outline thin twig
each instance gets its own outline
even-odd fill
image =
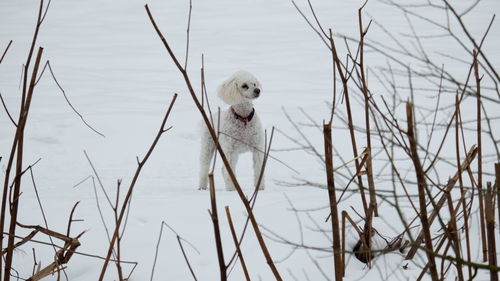
[[[175,93],[164,117],[159,130],[153,142],[147,152],[142,161],[140,161],[125,197],[117,220],[112,238],[108,248],[106,259],[104,262],[99,278],[99,281],[103,280],[115,243],[119,235],[119,232],[123,218],[129,202],[131,198],[135,185],[143,167],[147,161],[154,150],[161,136],[166,132],[165,127],[166,123],[177,97]]]
[[[227,280],[227,274],[226,270],[227,270],[224,259],[222,242],[220,230],[219,226],[219,222],[217,209],[215,189],[214,182],[213,174],[208,174],[209,182],[210,193],[211,211],[209,211],[213,225],[216,244],[216,247],[219,265],[221,281]]]
[[[1,93],[0,94],[0,99],[5,110],[9,118],[15,127],[17,127],[17,124],[12,117],[9,111],[7,106],[6,105]]]
[[[407,114],[408,130],[407,132],[409,140],[411,152],[411,157],[415,168],[416,176],[417,174],[419,196],[420,210],[420,219],[421,219],[425,245],[426,245],[429,268],[431,275],[433,281],[438,281],[438,275],[434,255],[432,255],[433,251],[432,240],[430,232],[430,223],[427,214],[425,195],[425,190],[427,189],[427,185],[425,181],[425,177],[417,152],[417,148],[416,139],[414,133],[414,123],[412,105],[409,103],[407,103],[406,112]]]
[[[231,233],[238,255],[245,277],[246,281],[250,281],[250,277],[242,254],[240,246],[238,242],[238,238],[235,231],[231,216],[230,211],[228,206],[225,206],[225,210]]]
[[[5,56],[13,41],[14,40],[10,40],[0,59],[0,64],[1,64]]]

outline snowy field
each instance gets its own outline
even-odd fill
[[[122,196],[137,167],[136,156],[142,159],[153,139],[174,93],[180,94],[167,124],[173,127],[161,139],[139,178],[132,201],[122,247],[121,260],[139,262],[129,280],[150,280],[161,222],[165,222],[194,247],[183,244],[198,280],[220,280],[212,223],[207,211],[210,207],[209,192],[197,190],[200,116],[178,72],[161,43],[151,24],[141,1],[69,1],[53,0],[39,35],[38,45],[44,47],[43,61],[49,60],[59,82],[75,107],[104,138],[86,127],[68,105],[48,71],[37,85],[26,130],[24,164],[28,165],[42,159],[32,169],[49,228],[65,233],[71,207],[80,200],[74,217],[83,220],[72,224],[72,235],[87,230],[80,240],[79,252],[105,256],[109,242],[99,213],[91,177],[94,173],[83,151],[88,154],[113,202],[118,178],[122,180]],[[200,82],[201,55],[204,54],[206,84],[213,108],[226,107],[215,95],[216,86],[235,71],[242,69],[252,72],[262,83],[263,93],[255,103],[256,110],[268,132],[273,127],[298,138],[283,109],[298,122],[308,123],[300,109],[308,113],[319,124],[329,117],[332,86],[330,53],[289,1],[231,1],[227,0],[199,1],[193,0],[188,70],[198,91]],[[330,232],[317,231],[318,225],[329,230],[330,223],[323,223],[329,212],[327,191],[309,186],[289,187],[278,184],[299,177],[326,184],[322,163],[317,158],[299,150],[280,151],[297,146],[282,134],[275,133],[271,155],[298,171],[293,171],[274,159],[268,160],[266,190],[260,193],[255,208],[255,214],[266,235],[272,235],[268,230],[294,242],[322,248],[330,247]],[[16,116],[19,105],[19,79],[32,37],[39,1],[0,1],[0,51],[12,38],[13,44],[0,67],[0,91],[12,114]],[[299,249],[267,239],[270,251],[284,280],[326,280],[324,273],[333,281],[333,257],[327,252]],[[420,273],[425,258],[417,256],[412,263],[396,252],[379,258],[371,270],[352,257],[347,260],[346,280],[414,280]],[[184,61],[189,1],[148,1],[156,21],[179,58]],[[364,1],[318,1],[313,3],[324,27],[332,27],[335,33],[358,37],[357,10]],[[158,250],[154,280],[192,280],[173,231],[165,228]],[[215,179],[225,258],[229,260],[234,250],[223,206],[230,206],[237,233],[241,233],[246,216],[243,205],[235,192],[225,191],[218,161]],[[250,227],[241,248],[253,280],[274,280],[259,248],[253,232]],[[401,12],[389,5],[373,0],[365,8],[365,21],[372,17],[397,34],[409,31]],[[54,256],[52,247],[28,243],[14,253],[14,267],[22,278],[30,277],[33,266],[32,248],[36,247],[36,256],[45,266]],[[65,273],[71,281],[97,280],[103,260],[76,254],[68,264]],[[26,177],[23,182],[19,220],[25,224],[42,224],[43,220],[30,178]],[[465,19],[473,34],[483,34],[493,14],[500,12],[500,1],[483,0]],[[4,171],[15,129],[2,109],[0,116],[0,164]],[[401,230],[400,221],[390,206],[381,202],[380,206],[379,231],[391,238]],[[500,65],[500,25],[495,21],[483,48],[495,65]],[[242,156],[236,171],[246,194],[252,193],[251,154]],[[352,158],[351,145],[345,130],[333,130],[334,145],[347,160]],[[427,40],[428,48],[472,60],[458,46]],[[109,229],[113,227],[113,213],[96,181],[99,203]],[[338,205],[341,210],[359,209],[359,196],[352,196]],[[310,128],[306,133],[322,152],[322,133]],[[373,24],[367,38],[384,40],[379,27]],[[237,263],[228,280],[244,280],[241,268]],[[384,89],[371,77],[371,92],[384,96]],[[385,59],[368,58],[366,63],[373,67],[387,64]],[[474,254],[479,257],[478,232],[473,229]],[[106,280],[116,280],[115,265],[110,263]],[[417,31],[422,34],[432,34],[434,30],[424,24]],[[352,231],[346,243],[352,248],[357,239]],[[458,10],[470,6],[469,0],[456,4]],[[442,57],[438,64],[453,65],[454,61]],[[477,280],[488,280],[488,274],[480,271]],[[467,70],[453,69],[459,77],[465,76]],[[301,213],[298,221],[292,208],[307,211]],[[492,154],[494,149],[486,144],[484,154]],[[298,1],[299,6],[307,12],[307,2]],[[128,274],[133,266],[124,264],[124,273]],[[453,172],[450,168],[441,175],[444,179]],[[362,115],[356,115],[356,123],[363,124]],[[491,173],[494,157],[485,169]],[[489,112],[498,112],[498,104],[494,104]],[[364,137],[359,136],[360,146],[364,147]]]

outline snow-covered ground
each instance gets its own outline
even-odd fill
[[[73,112],[48,74],[37,85],[26,130],[25,165],[41,160],[34,168],[34,175],[49,228],[65,233],[69,213],[75,202],[80,201],[74,217],[84,221],[73,223],[72,234],[85,230],[78,251],[101,256],[106,254],[108,244],[105,230],[101,221],[90,175],[94,174],[84,154],[85,149],[110,196],[114,198],[117,179],[123,179],[122,196],[136,169],[136,156],[142,158],[154,137],[173,94],[180,93],[167,124],[174,127],[164,135],[143,171],[135,189],[122,248],[122,260],[139,262],[130,280],[146,280],[150,278],[161,221],[165,222],[194,247],[184,246],[198,280],[218,280],[219,274],[212,224],[207,211],[210,207],[209,192],[197,190],[199,141],[197,133],[200,117],[179,74],[154,31],[141,1],[67,1],[53,0],[36,44],[44,47],[44,60],[49,60],[59,82],[76,108],[92,126],[106,136],[101,137],[87,128]],[[255,74],[263,85],[263,94],[255,103],[256,110],[268,131],[273,127],[292,135],[296,133],[283,113],[283,107],[298,122],[307,122],[298,107],[307,112],[319,123],[329,118],[329,108],[324,104],[331,99],[331,65],[329,52],[289,1],[231,1],[227,0],[205,1],[193,0],[188,71],[198,89],[202,53],[204,58],[207,89],[213,106],[225,107],[215,96],[215,86],[236,70],[245,69]],[[325,183],[321,162],[308,154],[294,150],[286,152],[274,151],[272,155],[297,170],[299,175],[271,158],[266,171],[267,189],[259,195],[255,209],[256,217],[262,226],[291,241],[319,247],[329,247],[329,233],[318,232],[314,222],[329,230],[326,190],[310,187],[284,187],[276,183],[297,177]],[[19,106],[19,80],[34,28],[38,6],[38,1],[0,1],[0,51],[12,39],[14,43],[0,66],[0,91],[14,116]],[[272,256],[285,280],[325,280],[322,271],[333,279],[333,260],[330,253],[298,249],[266,239]],[[160,27],[180,60],[184,61],[187,20],[189,0],[147,2]],[[376,262],[377,267],[371,270],[353,258],[348,260],[346,280],[412,280],[420,273],[421,259],[409,263],[407,271],[400,268],[407,263],[400,254],[387,254]],[[340,33],[358,37],[357,10],[364,1],[313,1],[322,25]],[[190,274],[173,232],[164,229],[154,276],[156,280],[191,280]],[[234,250],[223,207],[230,206],[237,232],[241,232],[245,218],[244,209],[236,193],[224,191],[218,162],[216,178],[217,196],[226,261]],[[253,280],[274,280],[259,248],[253,232],[250,228],[241,247]],[[19,248],[14,257],[14,267],[24,279],[30,275],[33,265],[32,248],[36,247],[36,258],[46,265],[53,256],[53,248],[29,243]],[[97,280],[103,260],[75,254],[65,270],[69,280]],[[399,10],[373,0],[365,8],[368,14],[396,32],[410,33]],[[19,220],[26,224],[41,224],[43,220],[30,179],[26,177],[23,182]],[[466,19],[473,34],[483,34],[492,14],[500,12],[500,3],[496,0],[483,0]],[[3,109],[0,118],[0,157],[8,156],[14,129]],[[500,25],[495,23],[483,48],[496,66],[500,61]],[[393,208],[381,202],[379,223],[389,222],[396,230],[386,227],[378,230],[389,237],[402,229]],[[237,172],[247,195],[252,191],[251,155],[241,157]],[[352,158],[350,143],[345,131],[337,134],[334,129],[334,144],[348,159]],[[108,227],[112,228],[112,212],[97,185],[100,202]],[[273,140],[273,148],[289,148],[295,145],[278,132]],[[469,60],[458,46],[429,45]],[[321,150],[322,136],[319,130],[308,130],[309,137]],[[349,210],[350,206],[359,206],[358,196],[353,196],[339,205],[341,209]],[[241,268],[237,263],[229,280],[244,280]],[[115,267],[111,263],[105,280],[116,280]],[[303,211],[298,222],[290,202],[298,210],[309,210],[312,220]],[[380,30],[373,25],[368,36],[373,39],[380,35]],[[372,79],[372,92],[383,94],[383,89]],[[386,64],[384,59],[366,62],[373,66]],[[351,234],[347,243],[352,246],[357,240]],[[307,2],[299,1],[298,5],[307,11]],[[471,3],[457,3],[459,10]],[[133,267],[125,265],[124,271],[127,275]],[[433,33],[423,25],[422,33]],[[477,230],[472,232],[477,242]]]

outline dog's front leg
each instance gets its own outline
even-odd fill
[[[226,190],[231,191],[235,190],[235,186],[231,179],[227,170],[225,166],[222,169],[223,176],[225,184]],[[236,175],[236,166],[238,159],[239,155],[237,153],[233,152],[234,153],[230,153],[226,154],[227,159],[234,174]]]
[[[264,156],[263,152],[254,149],[253,154],[253,159],[254,179],[254,183],[256,187],[259,183],[259,178],[260,180],[260,184],[257,189],[263,190],[265,187],[264,176],[264,172],[262,169],[263,162],[264,160]]]
[[[205,137],[202,141],[201,149],[200,154],[200,167],[199,182],[198,189],[203,190],[207,189],[208,185],[208,176],[210,164],[212,159],[215,152],[215,147],[214,142],[210,140],[208,136],[205,136]]]

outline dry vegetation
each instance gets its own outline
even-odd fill
[[[439,9],[449,17],[444,24],[423,16],[416,7],[391,3],[407,16],[410,26],[412,17],[426,21],[443,31],[471,55],[462,60],[466,80],[456,77],[442,66],[434,63],[414,29],[409,36],[418,52],[411,51],[394,35],[374,21],[364,24],[362,6],[358,12],[359,35],[355,37],[333,34],[331,29],[324,29],[309,1],[311,18],[293,4],[330,51],[334,85],[330,103],[331,113],[321,126],[304,111],[308,124],[297,124],[289,117],[300,138],[289,137],[304,150],[320,160],[327,184],[299,178],[280,184],[323,187],[329,200],[329,225],[317,229],[331,236],[332,245],[325,245],[323,249],[331,253],[334,272],[323,271],[330,279],[343,280],[346,270],[346,255],[352,255],[372,268],[377,256],[398,250],[410,261],[418,252],[427,258],[419,279],[428,274],[433,280],[453,279],[472,280],[480,269],[489,271],[490,280],[498,280],[496,242],[500,229],[495,221],[500,215],[500,156],[494,128],[498,113],[487,109],[498,108],[500,78],[494,65],[481,48],[494,21],[494,17],[484,34],[472,35],[461,19],[475,7],[460,13],[447,0],[427,2],[428,9]],[[55,232],[42,222],[38,225],[25,225],[16,218],[21,203],[20,194],[29,175],[36,189],[32,171],[37,163],[26,166],[23,162],[24,133],[34,91],[46,67],[41,71],[43,48],[37,48],[37,36],[50,5],[41,0],[36,27],[23,70],[21,104],[18,117],[11,116],[2,98],[3,107],[16,129],[10,154],[0,159],[5,168],[0,218],[2,254],[0,266],[5,281],[12,279],[38,280],[53,274],[59,279],[74,254],[78,254],[79,238],[85,233],[71,234],[74,212],[78,204],[70,211],[66,234]],[[212,174],[210,182],[211,217],[213,224],[221,280],[227,280],[227,270],[239,261],[244,273],[239,279],[251,280],[240,246],[248,226],[252,228],[269,269],[277,280],[284,280],[267,247],[270,242],[283,243],[296,248],[309,246],[292,242],[268,232],[264,234],[253,209],[258,193],[257,187],[250,199],[245,196],[218,142],[218,130],[214,128],[201,68],[202,85],[200,94],[196,91],[186,70],[189,51],[189,26],[184,65],[180,62],[155,22],[152,12],[146,4],[147,15],[165,48],[178,69],[196,106],[217,146],[218,155],[227,169],[248,216],[242,230],[235,229],[227,205],[224,212],[229,224],[228,230],[221,227]],[[176,98],[175,94],[157,133],[143,160],[137,159],[137,168],[124,199],[120,200],[121,181],[117,182],[117,192],[115,202],[105,193],[115,219],[111,233],[107,229],[108,241],[102,241],[108,248],[106,257],[90,256],[103,260],[99,280],[103,280],[111,262],[116,265],[117,280],[127,280],[132,273],[124,274],[122,264],[138,264],[122,260],[120,254],[121,241],[136,180],[160,138],[167,130],[166,123]],[[374,249],[372,241],[379,234],[373,225],[373,218],[384,215],[379,207],[381,200],[397,212],[404,227],[383,249]],[[33,243],[34,266],[32,277],[18,277],[13,266],[13,254],[16,248],[28,242]],[[347,133],[351,141],[352,161],[345,161],[332,143],[332,130]],[[434,106],[420,105],[413,94],[421,89],[412,87],[416,80],[424,81],[435,92]],[[377,24],[393,41],[398,48],[366,39],[371,24]],[[472,225],[480,225],[482,258],[475,261],[469,232]],[[48,246],[55,248],[54,260],[45,262],[44,268],[37,263],[35,248]],[[369,88],[368,71],[393,96],[376,98]],[[366,58],[367,49],[387,59],[387,68],[371,69]],[[324,148],[315,148],[303,130],[322,129]],[[339,207],[346,194],[360,197],[362,204],[348,211]],[[194,280],[198,279],[183,248],[187,242],[176,233],[179,245]],[[358,242],[354,249],[346,247],[346,231],[353,231],[358,235]],[[474,104],[475,118],[464,121],[461,109]],[[353,108],[362,107],[363,123],[354,123]],[[224,243],[234,243],[236,251],[228,256],[223,250]],[[454,145],[455,157],[442,153],[443,146]],[[42,235],[50,237],[50,245],[41,245],[36,237]],[[343,39],[348,53],[339,53],[338,41]],[[223,241],[220,234],[230,230],[232,241]],[[29,235],[22,237],[16,234],[19,228],[29,229]],[[273,134],[271,132],[265,153],[268,158]],[[1,56],[0,63],[8,53],[10,42]],[[418,62],[419,67],[411,68],[409,62]],[[160,237],[165,226],[176,232],[162,221]],[[93,182],[100,177],[94,168]],[[455,171],[446,175],[440,174],[440,170]],[[57,81],[47,61],[53,79]],[[475,141],[469,142],[471,133]],[[279,131],[286,136],[291,133]],[[404,87],[401,81],[408,81]],[[333,163],[337,159],[343,163]]]

